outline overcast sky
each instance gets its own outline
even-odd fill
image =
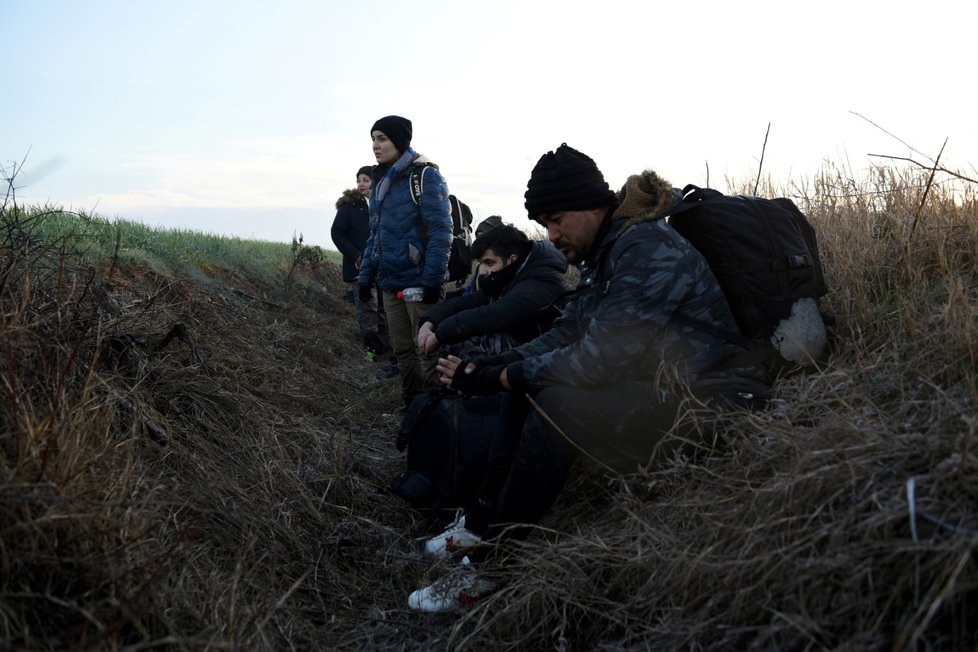
[[[863,0],[798,2],[510,1],[218,1],[0,0],[0,41],[5,55],[0,70],[0,160],[7,171],[25,161],[17,180],[20,203],[54,205],[158,225],[284,242],[300,231],[310,243],[333,248],[328,234],[338,196],[354,184],[355,171],[372,160],[368,129],[377,118],[394,112],[414,121],[414,147],[440,165],[452,191],[471,206],[477,221],[494,213],[524,227],[523,191],[539,156],[565,142],[593,157],[615,188],[630,174],[651,166],[676,185],[698,183],[726,189],[725,178],[744,181],[756,174],[766,129],[771,124],[763,170],[778,179],[811,177],[827,160],[864,171],[872,154],[911,155],[899,139],[933,157],[949,138],[941,163],[974,176],[978,161],[976,85],[978,2],[961,0],[900,3]]]

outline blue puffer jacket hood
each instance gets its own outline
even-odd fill
[[[385,185],[384,180],[375,182],[370,198],[370,235],[367,242],[358,280],[360,284],[374,284],[386,292],[396,292],[407,287],[442,288],[448,263],[452,233],[448,186],[437,167],[410,147],[388,172],[389,183]],[[423,189],[419,206],[414,203],[410,186],[411,169],[416,169],[422,173]]]

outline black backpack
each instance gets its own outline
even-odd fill
[[[471,272],[472,260],[470,249],[472,241],[472,223],[473,217],[470,207],[461,201],[454,195],[450,193],[449,198],[451,210],[452,226],[452,239],[448,266],[445,277],[445,281],[461,281],[467,279]],[[424,173],[428,166],[415,165],[412,169],[410,175],[410,185],[413,203],[419,205],[423,193],[424,181]],[[421,230],[426,231],[423,225]],[[423,232],[422,237],[427,237]]]
[[[789,198],[768,199],[741,195],[726,195],[716,190],[688,185],[682,191],[682,201],[671,210],[668,223],[692,244],[706,259],[724,292],[741,332],[716,334],[745,347],[756,347],[770,338],[781,321],[792,315],[792,308],[799,299],[811,299],[816,303],[828,290],[820,260],[815,231],[805,216]],[[684,320],[711,332],[720,330],[692,319]]]
[[[407,450],[406,467],[391,480],[389,490],[417,508],[437,512],[442,509],[464,507],[474,498],[480,487],[485,473],[492,441],[499,423],[502,401],[502,395],[467,397],[442,390],[436,390],[417,396],[407,409],[398,434],[397,447],[399,451]]]

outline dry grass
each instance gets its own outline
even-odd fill
[[[423,617],[405,609],[408,592],[447,569],[420,561],[411,536],[422,520],[383,491],[400,462],[394,447],[396,381],[377,381],[375,366],[363,359],[338,273],[330,264],[297,280],[294,293],[229,270],[208,267],[209,283],[137,267],[111,270],[31,238],[29,219],[5,206],[0,268],[0,375],[6,397],[0,405],[0,639],[12,649],[488,649],[645,650],[974,649],[978,643],[976,388],[978,205],[973,189],[932,186],[921,208],[927,177],[881,168],[860,183],[830,171],[796,194],[816,225],[832,292],[824,306],[838,317],[837,349],[820,372],[784,380],[774,408],[723,424],[724,447],[711,455],[682,458],[657,471],[613,479],[583,461],[555,510],[499,577],[503,589],[463,615]]]

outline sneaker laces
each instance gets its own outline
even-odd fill
[[[464,529],[465,513],[464,509],[457,509],[455,513],[455,517],[451,523],[443,530],[444,533],[453,532],[460,529]]]
[[[473,604],[485,597],[497,588],[495,583],[479,576],[467,555],[453,570],[430,585],[412,593],[409,599],[409,606],[418,610],[435,613]]]
[[[456,519],[438,535],[425,542],[424,547],[424,553],[433,556],[447,556],[458,552],[469,551],[481,541],[481,537],[465,527],[465,512],[461,509],[456,512]]]

